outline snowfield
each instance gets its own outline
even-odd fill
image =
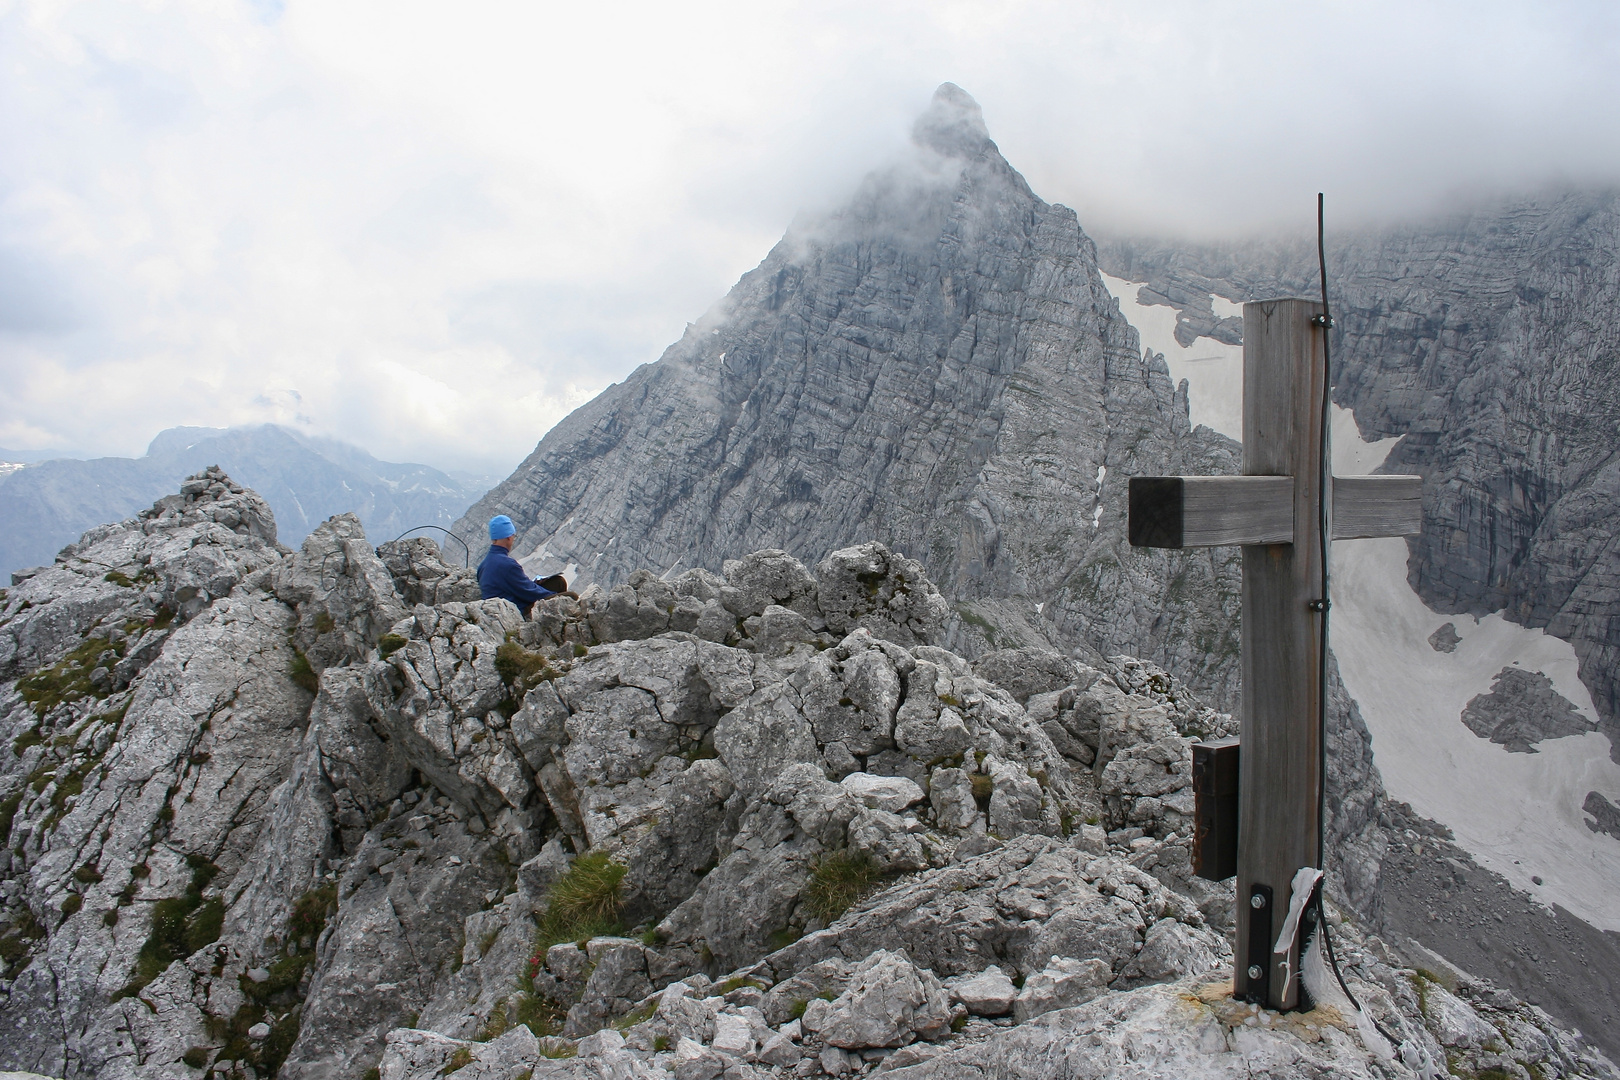
[[[1620,931],[1620,841],[1587,828],[1581,805],[1590,790],[1620,800],[1620,768],[1610,759],[1608,739],[1597,733],[1541,741],[1534,754],[1514,753],[1473,734],[1460,718],[1471,698],[1490,692],[1494,677],[1506,666],[1541,672],[1589,721],[1597,719],[1590,693],[1579,680],[1573,647],[1556,637],[1511,623],[1497,613],[1478,619],[1440,614],[1428,608],[1406,582],[1407,548],[1403,539],[1335,541],[1331,557],[1334,603],[1330,637],[1345,682],[1373,734],[1375,759],[1390,795],[1453,830],[1459,843],[1483,865],[1546,905],[1558,904],[1599,929]],[[1171,307],[1139,305],[1136,284],[1104,275],[1104,281],[1146,347],[1164,354],[1173,379],[1188,381],[1191,419],[1241,439],[1241,349],[1201,337],[1185,349],[1174,338],[1176,311]],[[1336,475],[1369,474],[1383,462],[1397,440],[1362,441],[1350,411],[1335,407],[1331,436]],[[1454,624],[1460,642],[1450,654],[1435,650],[1427,639],[1446,623]],[[1234,306],[1216,296],[1216,313],[1231,314]]]

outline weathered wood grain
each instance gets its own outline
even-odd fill
[[[1140,477],[1129,480],[1128,533],[1132,546],[1177,548],[1292,542],[1294,525],[1293,477],[1282,476],[1221,476],[1213,477]]]
[[[1370,476],[1338,477],[1333,478],[1332,535],[1335,540],[1344,539],[1417,535],[1422,529],[1422,477],[1395,474]]]
[[[1293,477],[1294,543],[1243,547],[1242,750],[1237,898],[1236,991],[1249,993],[1250,936],[1255,932],[1249,900],[1258,884],[1272,889],[1271,936],[1279,932],[1291,881],[1298,868],[1321,865],[1318,838],[1319,731],[1317,721],[1319,617],[1307,604],[1319,595],[1323,553],[1315,514],[1324,497],[1318,459],[1325,434],[1320,423],[1323,368],[1320,331],[1309,324],[1320,305],[1301,299],[1280,299],[1244,305],[1244,474]],[[1257,951],[1270,958],[1260,983],[1272,1008],[1290,1008],[1298,1001],[1298,950],[1272,957],[1269,942]]]

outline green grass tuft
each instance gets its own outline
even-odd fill
[[[546,1000],[531,992],[526,991],[518,995],[510,1016],[511,1026],[523,1025],[528,1027],[533,1034],[542,1039],[556,1035],[561,1031],[566,1019],[566,1010],[555,1003]]]
[[[756,980],[748,977],[738,976],[726,980],[713,986],[706,992],[705,996],[710,997],[723,996],[743,987],[751,987],[764,990],[764,986]]]
[[[559,1039],[542,1037],[540,1043],[540,1052],[543,1057],[553,1060],[571,1059],[577,1056],[577,1047],[570,1043]]]
[[[59,705],[92,696],[104,699],[108,693],[94,689],[90,682],[90,673],[109,656],[108,665],[122,655],[122,644],[115,647],[104,637],[89,637],[56,664],[18,680],[15,685],[19,694],[32,705],[37,716],[42,718]]]
[[[17,811],[24,797],[24,790],[18,790],[0,802],[0,846],[9,842],[11,828]]]
[[[386,659],[394,653],[405,647],[408,642],[404,636],[391,633],[385,633],[378,640],[379,657]]]
[[[312,667],[306,655],[300,650],[293,648],[294,655],[289,667],[288,675],[295,684],[313,694],[318,692],[319,686],[319,677]]]
[[[882,875],[869,856],[844,849],[827,854],[817,864],[812,872],[810,884],[803,895],[804,902],[811,914],[827,923],[833,922],[881,879]]]
[[[509,634],[507,640],[497,648],[495,667],[502,681],[513,694],[506,704],[514,714],[525,694],[543,681],[553,681],[562,674],[555,669],[544,655],[527,650]]]
[[[225,912],[225,907],[222,899],[216,897],[204,902],[187,920],[185,931],[185,947],[188,955],[197,951],[218,940],[222,929]]]
[[[475,1042],[489,1042],[503,1034],[513,1025],[508,1024],[506,1002],[502,1001],[497,1003],[487,1020],[474,1037]]]
[[[34,916],[31,910],[25,906],[17,916],[16,922],[10,925],[0,924],[0,976],[10,979],[27,963],[32,955],[34,943],[45,938],[47,931]]]
[[[621,933],[620,915],[622,906],[621,883],[627,869],[624,865],[611,861],[606,853],[598,851],[584,854],[575,859],[568,871],[552,885],[535,950],[540,955],[553,944]]]
[[[616,1030],[623,1031],[650,1020],[656,1011],[658,1005],[658,1001],[652,1001],[641,1007],[633,1010],[612,1022],[611,1026]]]
[[[193,854],[186,859],[193,872],[190,886],[183,896],[160,900],[152,906],[150,934],[137,956],[135,972],[130,982],[114,996],[114,1001],[135,995],[173,963],[217,941],[223,925],[224,909],[223,901],[217,897],[204,901],[202,893],[219,869],[204,856]],[[137,877],[147,877],[151,871],[143,863],[131,872]]]

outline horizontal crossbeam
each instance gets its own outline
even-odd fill
[[[1292,543],[1294,536],[1294,478],[1286,476],[1238,476],[1188,477],[1132,477],[1128,487],[1128,535],[1132,547],[1182,548],[1242,544]]]
[[[1134,477],[1128,483],[1128,539],[1136,547],[1177,548],[1294,543],[1294,478],[1287,476],[1249,476],[1205,477]],[[1333,479],[1333,540],[1414,535],[1421,528],[1421,476],[1360,476]]]
[[[1408,536],[1420,534],[1422,521],[1422,477],[1409,475],[1371,475],[1333,478],[1333,539],[1347,539]]]

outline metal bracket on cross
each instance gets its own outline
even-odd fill
[[[1421,477],[1411,476],[1326,477],[1325,488],[1320,464],[1330,436],[1321,423],[1325,372],[1320,303],[1289,297],[1244,304],[1243,419],[1243,475],[1214,477],[1135,477],[1129,481],[1128,537],[1132,546],[1170,548],[1242,545],[1241,756],[1238,772],[1236,995],[1280,1010],[1298,1004],[1298,940],[1280,954],[1272,948],[1277,899],[1285,904],[1297,869],[1323,866],[1319,845],[1320,735],[1317,723],[1320,683],[1320,620],[1326,613],[1320,520],[1326,505],[1331,539],[1413,536],[1421,526]]]

